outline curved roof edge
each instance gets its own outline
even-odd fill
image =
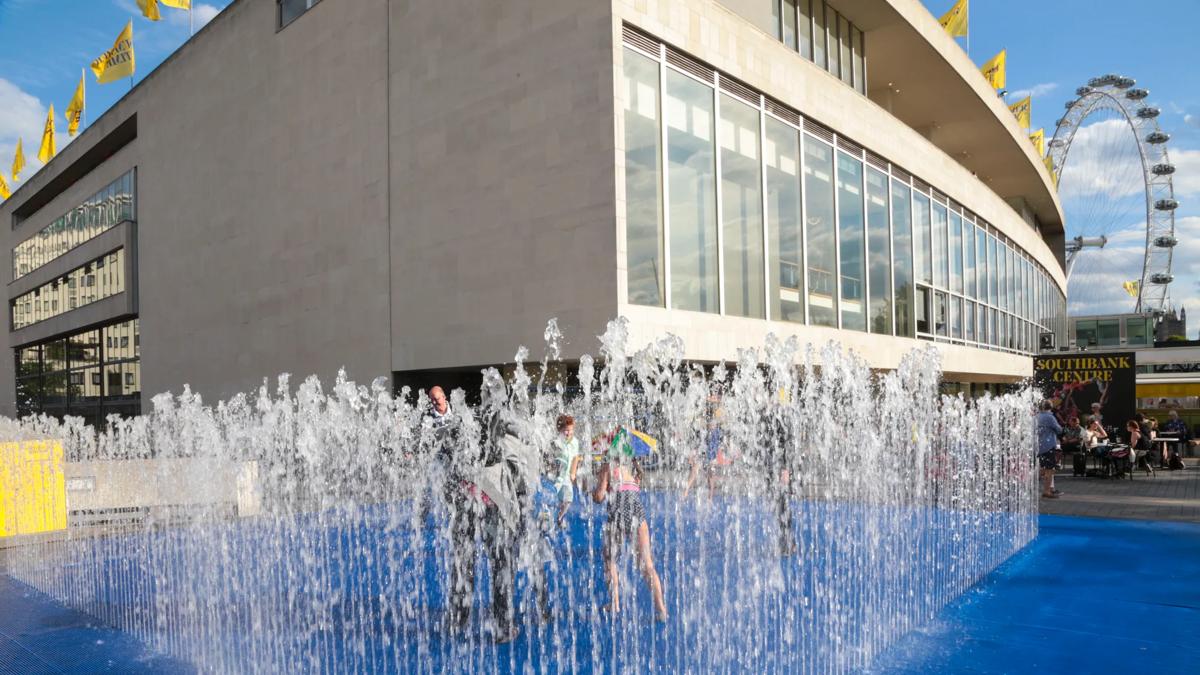
[[[1032,144],[1003,99],[997,95],[973,61],[919,0],[834,0],[837,7],[855,21],[861,13],[867,48],[869,96],[908,126],[921,133],[972,172],[1019,211],[1024,204],[1040,223],[1044,235],[1062,235],[1064,216],[1054,183]]]

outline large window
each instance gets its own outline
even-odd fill
[[[621,87],[624,153],[626,298],[629,303],[899,335],[972,342],[1028,352],[1034,333],[1058,326],[1063,303],[1044,272],[949,196],[810,119],[695,61],[628,28]],[[839,48],[840,23],[835,13],[830,48]],[[797,17],[806,5],[796,5]]]
[[[316,5],[321,0],[277,0],[279,7],[279,25],[281,28],[287,25]]]
[[[913,250],[911,222],[911,188],[897,180],[893,180],[891,200],[894,261],[894,279],[896,314],[896,334],[910,337],[914,336],[914,293],[912,269]]]
[[[137,318],[58,338],[14,350],[16,361],[16,402],[19,415],[42,413],[58,416],[71,415],[81,416],[92,424],[100,427],[108,414],[135,415],[140,413],[140,344]]]
[[[659,104],[659,68],[656,62],[627,48],[624,53],[625,99],[624,103],[626,258],[628,277],[628,301],[633,304],[664,306],[663,279],[663,242],[661,160],[661,136]]]
[[[15,298],[10,305],[11,329],[16,330],[123,292],[125,288],[124,249],[118,249],[71,271],[57,279]]]
[[[803,288],[803,232],[801,226],[801,191],[799,179],[800,163],[799,133],[796,129],[768,115],[765,122],[765,155],[767,187],[769,251],[771,259],[769,269],[771,284],[771,318],[799,322],[804,322]]]
[[[43,266],[81,244],[107,231],[121,222],[134,220],[136,211],[135,196],[135,171],[130,171],[112,182],[66,214],[60,217],[31,237],[18,244],[13,250],[13,281]]]
[[[889,176],[874,168],[868,168],[866,179],[867,191],[867,247],[869,279],[869,309],[870,323],[869,328],[872,333],[892,334],[891,269],[891,256],[888,200]]]
[[[930,284],[933,280],[933,265],[931,255],[931,219],[930,200],[924,193],[914,192],[913,198],[914,258],[916,270],[916,278],[919,283]]]
[[[951,212],[949,216],[949,268],[950,290],[956,293],[963,293],[963,257],[962,234],[962,218],[957,212]]]
[[[977,297],[975,227],[969,222],[963,222],[963,251],[964,259],[963,270],[964,290],[966,295],[971,298]]]
[[[667,70],[666,117],[667,126],[672,307],[705,312],[719,312],[715,159],[714,142],[713,89],[679,72]]]
[[[723,93],[721,97],[721,184],[723,252],[726,314],[765,319],[765,307],[761,161],[760,156],[759,110]]]
[[[833,149],[828,144],[806,134],[803,141],[804,153],[805,191],[807,202],[806,230],[808,254],[809,317],[812,324],[833,327],[837,326],[836,289],[835,274],[836,268],[834,188],[833,179]]]
[[[936,287],[947,288],[949,270],[947,252],[947,210],[945,206],[935,201],[933,205],[932,237],[933,257],[933,282]]]
[[[775,36],[787,46],[865,95],[867,90],[864,33],[857,26],[821,0],[767,0],[772,3],[771,8]]]
[[[863,162],[839,151],[837,156],[838,178],[839,247],[841,302],[841,319],[843,328],[861,331],[867,331],[865,301],[866,297],[864,197],[863,184]]]

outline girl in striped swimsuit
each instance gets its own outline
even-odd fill
[[[610,599],[607,609],[614,614],[619,613],[619,577],[618,558],[626,542],[634,541],[639,569],[651,592],[658,621],[666,621],[667,615],[661,581],[655,568],[652,556],[650,534],[640,493],[641,468],[637,459],[628,460],[631,464],[625,465],[618,459],[610,458],[599,467],[596,486],[591,495],[595,503],[607,502],[607,519],[603,534],[604,571]]]

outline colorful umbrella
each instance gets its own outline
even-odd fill
[[[643,432],[622,426],[618,428],[610,445],[610,455],[632,457],[636,458],[647,457],[657,451],[658,440]]]

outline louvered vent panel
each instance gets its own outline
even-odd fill
[[[776,116],[797,126],[800,126],[800,118],[799,114],[787,107],[768,98],[766,98],[766,106],[767,110]]]
[[[722,75],[720,79],[720,86],[723,91],[734,95],[752,104],[757,105],[760,99],[759,94],[754,90],[740,82],[728,76]]]
[[[888,171],[889,164],[887,160],[868,150],[866,153],[866,159],[869,164],[884,171]]]
[[[839,148],[856,157],[861,157],[863,150],[862,146],[844,137],[838,137],[837,143]]]
[[[912,175],[902,168],[893,164],[891,170],[893,175],[906,183],[911,183],[913,179]]]
[[[659,42],[628,25],[623,25],[623,40],[626,45],[634,47],[652,55],[658,55],[660,52]]]
[[[948,199],[947,195],[935,189],[934,188],[932,194],[934,198],[944,202]]]
[[[701,79],[712,84],[714,80],[715,71],[710,67],[668,46],[667,51],[667,62],[672,65]]]
[[[834,133],[826,127],[808,118],[804,118],[804,130],[831,143],[834,143]]]
[[[913,179],[913,184],[916,189],[922,192],[927,193],[930,191],[931,187],[930,185],[919,178],[915,177]]]

